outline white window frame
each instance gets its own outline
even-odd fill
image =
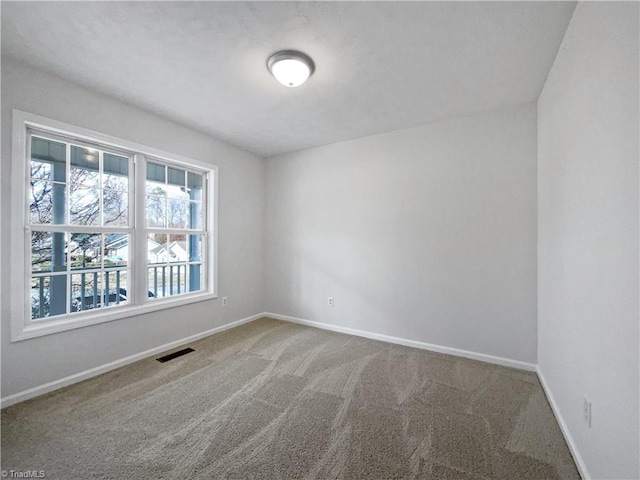
[[[139,315],[165,309],[218,298],[218,167],[210,164],[44,117],[14,109],[12,130],[11,243],[10,278],[11,299],[10,304],[11,326],[11,341],[13,342]],[[50,317],[46,320],[32,321],[29,290],[31,275],[31,249],[27,195],[30,160],[27,156],[28,129],[37,130],[122,151],[133,152],[135,166],[132,172],[135,184],[129,208],[133,213],[133,220],[128,227],[119,229],[130,231],[131,258],[143,259],[134,264],[130,260],[131,280],[135,295],[126,305]],[[147,232],[144,201],[136,201],[145,190],[146,157],[179,167],[196,168],[206,173],[207,179],[204,195],[206,200],[206,243],[205,276],[207,288],[203,291],[149,300],[146,296],[147,249],[146,244]]]

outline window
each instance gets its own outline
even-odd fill
[[[167,307],[215,297],[215,195],[216,168],[205,164],[14,110],[14,140],[13,163],[16,191],[13,197],[15,217],[13,242],[26,252],[22,260],[17,258],[12,265],[13,274],[12,339],[18,340],[124,317]]]
[[[27,129],[28,190],[27,201],[29,210],[27,230],[30,234],[31,266],[30,293],[31,321],[42,321],[57,316],[127,304],[130,273],[127,262],[131,231],[130,196],[132,189],[130,184],[133,159],[131,154],[108,151],[95,145],[84,144],[42,131]]]
[[[203,259],[202,252],[205,244],[206,232],[203,228],[204,223],[202,219],[203,209],[207,207],[203,203],[203,189],[205,179],[202,173],[174,167],[154,161],[148,161],[146,167],[146,207],[148,282],[148,297],[157,298],[191,292],[198,292],[204,283],[202,263]]]

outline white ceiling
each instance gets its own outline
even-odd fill
[[[574,2],[38,2],[2,2],[2,52],[77,83],[174,120],[264,156],[286,152],[418,125],[437,119],[537,100],[575,6]],[[293,89],[280,86],[265,69],[268,55],[280,49],[299,49],[312,56],[317,70],[305,85]]]

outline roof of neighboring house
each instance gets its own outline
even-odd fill
[[[149,251],[153,251],[151,250],[154,249],[159,246],[162,246],[159,243],[151,239],[147,239],[147,247]],[[151,247],[151,248],[148,247],[152,246]]]
[[[106,248],[118,248],[128,244],[128,234],[111,234],[106,236]]]
[[[186,252],[187,250],[187,242],[185,241],[175,241],[170,243],[169,250],[170,252],[174,251],[175,247],[179,247],[182,251]],[[165,244],[161,244],[156,247],[148,251],[155,254],[159,254],[161,251],[166,249],[166,245]]]

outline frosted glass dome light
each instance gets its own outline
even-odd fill
[[[288,87],[296,87],[304,83],[314,71],[314,64],[311,58],[301,52],[288,50],[286,51],[280,51],[274,54],[268,59],[267,66],[272,75],[282,84]]]

